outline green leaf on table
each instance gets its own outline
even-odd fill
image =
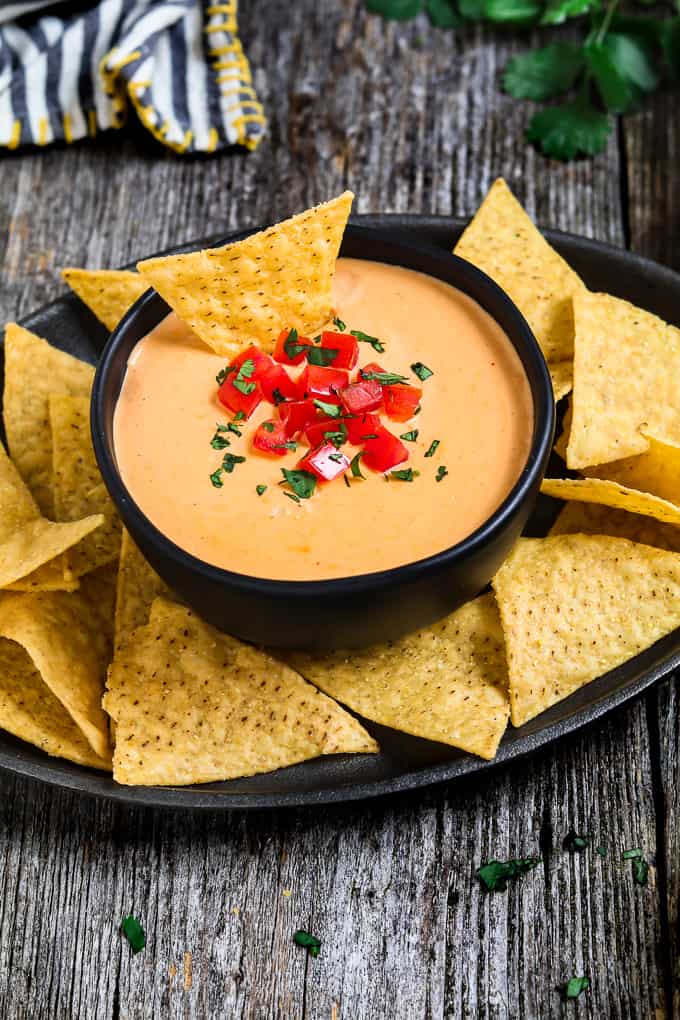
[[[595,42],[585,47],[587,65],[605,107],[613,113],[623,113],[630,109],[636,100],[636,92],[628,79],[622,75],[604,44],[599,42]]]
[[[493,22],[511,24],[525,24],[535,21],[540,15],[542,6],[539,0],[485,0],[483,11],[486,18]]]
[[[583,47],[570,43],[557,43],[516,57],[509,61],[502,82],[504,91],[516,98],[540,101],[551,99],[568,91],[572,88],[584,66]]]
[[[442,28],[450,28],[455,27],[461,23],[461,16],[458,14],[455,0],[425,0],[425,8],[431,22],[435,27]]]
[[[366,7],[369,12],[379,14],[388,19],[402,21],[408,20],[416,16],[421,11],[423,0],[366,0]]]
[[[145,933],[139,921],[133,915],[129,915],[123,919],[121,926],[121,931],[129,943],[133,954],[136,954],[145,948],[146,942]]]
[[[549,0],[541,20],[541,24],[546,25],[558,25],[564,23],[567,19],[581,16],[599,7],[602,0]]]
[[[624,77],[633,85],[645,93],[653,91],[658,87],[660,77],[655,65],[655,56],[650,47],[641,39],[629,34],[610,32],[605,38],[603,45],[611,57],[620,74]]]
[[[612,129],[612,120],[608,115],[597,110],[586,101],[580,99],[575,102],[555,107],[550,107],[535,114],[530,122],[527,133],[528,140],[537,145],[546,156],[562,160],[570,160],[581,154],[594,155],[600,152],[605,148]]]
[[[581,977],[573,977],[562,986],[560,986],[560,991],[563,999],[566,1000],[576,999],[581,993],[590,988],[590,981],[588,977],[583,976]]]
[[[512,859],[504,862],[493,860],[481,866],[477,871],[477,877],[488,891],[505,891],[509,880],[515,879],[534,869],[542,861],[538,856],[524,859]]]

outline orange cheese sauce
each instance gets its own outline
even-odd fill
[[[114,417],[114,446],[121,476],[142,511],[170,540],[204,561],[236,572],[269,579],[305,580],[334,578],[387,569],[435,554],[469,535],[490,516],[508,494],[526,464],[533,425],[532,397],[519,357],[500,327],[471,299],[445,283],[411,270],[363,260],[339,259],[334,280],[335,308],[348,329],[359,329],[384,341],[386,352],[378,355],[369,344],[360,343],[360,366],[377,360],[386,371],[404,374],[423,390],[421,413],[403,424],[383,418],[383,424],[396,435],[418,428],[418,441],[406,444],[411,458],[399,468],[410,466],[421,473],[412,483],[390,480],[362,468],[366,481],[354,480],[348,489],[341,478],[318,486],[314,496],[297,504],[283,495],[281,467],[294,468],[308,448],[274,458],[252,449],[252,435],[260,422],[277,414],[265,401],[242,426],[242,439],[232,435],[229,452],[248,458],[223,477],[223,488],[214,488],[209,477],[221,464],[223,454],[209,446],[217,423],[227,423],[233,416],[218,403],[215,376],[226,362],[202,343],[172,314],[137,344],[131,355]],[[409,369],[417,360],[430,367],[434,375],[421,383]],[[434,438],[441,441],[434,457],[423,456]],[[445,465],[449,475],[437,483],[438,466]],[[350,459],[359,448],[343,446]],[[262,497],[255,493],[259,484],[268,486]]]

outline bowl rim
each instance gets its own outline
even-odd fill
[[[105,392],[108,374],[115,354],[127,341],[129,328],[149,304],[158,303],[161,311],[158,322],[172,310],[151,287],[138,298],[115,327],[103,349],[96,367],[91,399],[90,426],[95,456],[107,489],[125,524],[131,519],[130,532],[138,532],[166,558],[183,571],[198,574],[210,583],[239,589],[253,595],[279,596],[295,602],[326,596],[340,597],[359,593],[370,594],[410,583],[466,560],[501,535],[543,474],[552,445],[556,415],[552,384],[545,358],[527,321],[507,293],[490,277],[472,263],[429,243],[385,237],[382,228],[356,224],[349,221],[345,235],[370,242],[381,241],[407,255],[427,257],[449,270],[455,265],[463,282],[454,284],[437,276],[474,300],[497,322],[496,316],[466,289],[465,283],[472,278],[503,306],[512,330],[498,323],[516,350],[515,337],[521,337],[527,358],[532,364],[536,385],[532,385],[525,359],[518,349],[531,391],[534,419],[532,439],[526,461],[516,481],[502,502],[472,533],[452,545],[429,556],[381,570],[321,580],[293,580],[264,578],[235,572],[209,563],[195,556],[168,538],[141,509],[124,483],[106,436],[106,409]],[[234,243],[267,227],[259,226],[229,234],[224,243]],[[185,246],[178,245],[176,250],[185,250]]]

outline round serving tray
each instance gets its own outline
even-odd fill
[[[444,746],[363,721],[382,746],[378,755],[330,756],[264,775],[185,788],[119,786],[105,773],[48,757],[37,749],[0,731],[0,768],[59,787],[133,804],[188,809],[258,809],[348,801],[407,790],[480,772],[535,751],[559,737],[567,736],[642,692],[680,664],[680,628],[632,660],[606,674],[520,728],[509,727],[493,763]],[[655,263],[614,247],[556,231],[545,231],[548,240],[564,256],[592,290],[602,290],[629,300],[680,327],[680,276]],[[22,324],[67,351],[94,364],[107,338],[106,331],[74,295],[67,294],[23,319]],[[409,215],[366,215],[351,218],[356,223],[373,226],[406,240],[415,236],[450,252],[466,223],[456,218]],[[532,535],[546,534],[558,505],[542,496],[525,532]],[[208,246],[224,239],[209,238],[171,249],[172,253]],[[555,457],[548,474],[565,474],[561,460]]]

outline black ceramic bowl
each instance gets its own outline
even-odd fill
[[[424,245],[396,242],[377,229],[348,225],[340,255],[399,265],[431,275],[460,289],[478,302],[504,330],[518,352],[530,384],[534,410],[533,436],[527,463],[514,487],[492,516],[468,538],[428,558],[380,572],[322,581],[282,581],[249,577],[212,566],[187,553],[164,536],[140,510],[119,475],[113,443],[113,415],[132,347],[170,311],[166,303],[152,290],[141,297],[121,321],[106,346],[97,369],[92,400],[92,431],[95,452],[106,486],[129,532],[159,575],[209,623],[246,640],[278,647],[305,648],[357,647],[392,638],[438,620],[484,589],[522,530],[534,504],[551,449],[555,417],[553,393],[545,361],[526,321],[507,295],[486,275],[464,260]]]

